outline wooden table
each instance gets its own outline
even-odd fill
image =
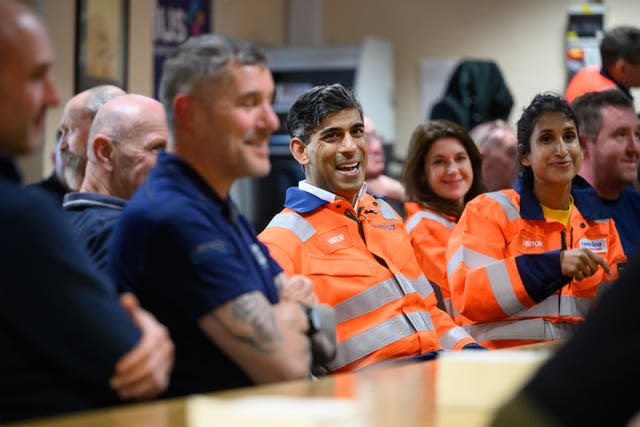
[[[439,406],[436,397],[437,361],[414,363],[388,363],[354,373],[327,376],[315,381],[294,381],[212,393],[206,396],[229,400],[252,396],[279,396],[309,398],[334,398],[355,399],[363,395],[363,390],[370,390],[369,398],[373,400],[372,419],[377,421],[376,426],[431,427],[450,427],[459,426],[470,427],[486,425],[493,411],[485,408],[452,408]],[[28,422],[10,424],[16,427],[129,427],[141,426],[180,427],[187,426],[186,413],[188,398],[184,397],[140,404],[121,406],[69,415],[46,418]],[[521,348],[528,350],[544,350],[557,348],[557,343],[545,343]],[[213,421],[210,425],[220,425]]]

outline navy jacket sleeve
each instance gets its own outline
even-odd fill
[[[97,387],[106,387],[117,360],[134,347],[140,338],[140,332],[121,305],[113,287],[95,271],[58,208],[34,192],[23,191],[16,194],[0,211],[0,224],[3,234],[0,249],[0,317],[3,327],[15,333],[30,350],[46,356],[52,367]]]

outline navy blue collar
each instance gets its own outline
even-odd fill
[[[533,180],[529,177],[525,177],[525,173],[521,172],[514,187],[515,191],[520,194],[520,214],[523,219],[545,219],[540,202],[535,195],[533,191]],[[571,193],[574,199],[574,204],[585,219],[593,220],[606,218],[601,211],[602,210],[597,208],[598,204],[594,203],[592,199],[587,195],[585,190],[592,189],[588,182],[578,175],[573,179]]]
[[[100,193],[82,192],[73,192],[65,194],[63,201],[63,209],[73,209],[78,208],[80,209],[94,207],[102,207],[120,210],[124,209],[127,200],[117,197]]]
[[[0,156],[0,176],[4,177],[18,184],[21,182],[21,176],[15,164],[15,163],[11,157]]]
[[[295,211],[303,214],[311,212],[321,207],[330,203],[326,200],[320,198],[313,194],[296,187],[287,188],[284,206]]]
[[[605,69],[604,67],[601,67],[600,72],[601,75],[606,78],[612,81],[617,87],[620,90],[624,93],[629,97],[629,99],[633,100],[633,97],[629,89],[624,86],[619,82],[612,77]]]

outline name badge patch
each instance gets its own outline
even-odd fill
[[[584,239],[579,239],[579,245],[581,248],[585,248],[589,249],[595,253],[607,253],[607,248],[606,239],[598,239],[594,240]]]
[[[319,241],[322,248],[326,254],[330,254],[340,249],[341,249],[353,246],[353,242],[347,226],[341,226],[318,236]]]

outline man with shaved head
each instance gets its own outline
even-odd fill
[[[126,400],[153,397],[166,388],[173,360],[173,347],[166,331],[149,313],[141,309],[131,295],[119,299],[112,286],[94,269],[53,200],[38,190],[21,188],[15,157],[35,152],[42,145],[46,111],[60,102],[51,71],[54,55],[47,31],[38,16],[24,4],[11,0],[0,0],[0,160],[0,230],[2,234],[0,249],[0,352],[2,359],[0,366],[0,424],[9,421],[111,405]]]
[[[84,242],[92,257],[101,270],[106,270],[109,239],[119,216],[127,201],[133,194],[148,175],[149,171],[156,161],[157,153],[165,148],[168,137],[168,129],[162,104],[154,99],[142,95],[128,94],[109,100],[98,112],[93,122],[88,139],[87,163],[84,180],[79,192],[68,193],[65,197],[63,206],[75,230]]]
[[[87,161],[87,142],[92,122],[101,106],[113,98],[126,94],[123,90],[116,86],[110,85],[101,85],[83,91],[69,99],[65,106],[59,129],[61,133],[59,149],[62,159],[62,167],[67,185],[73,191],[78,191],[82,185]]]

